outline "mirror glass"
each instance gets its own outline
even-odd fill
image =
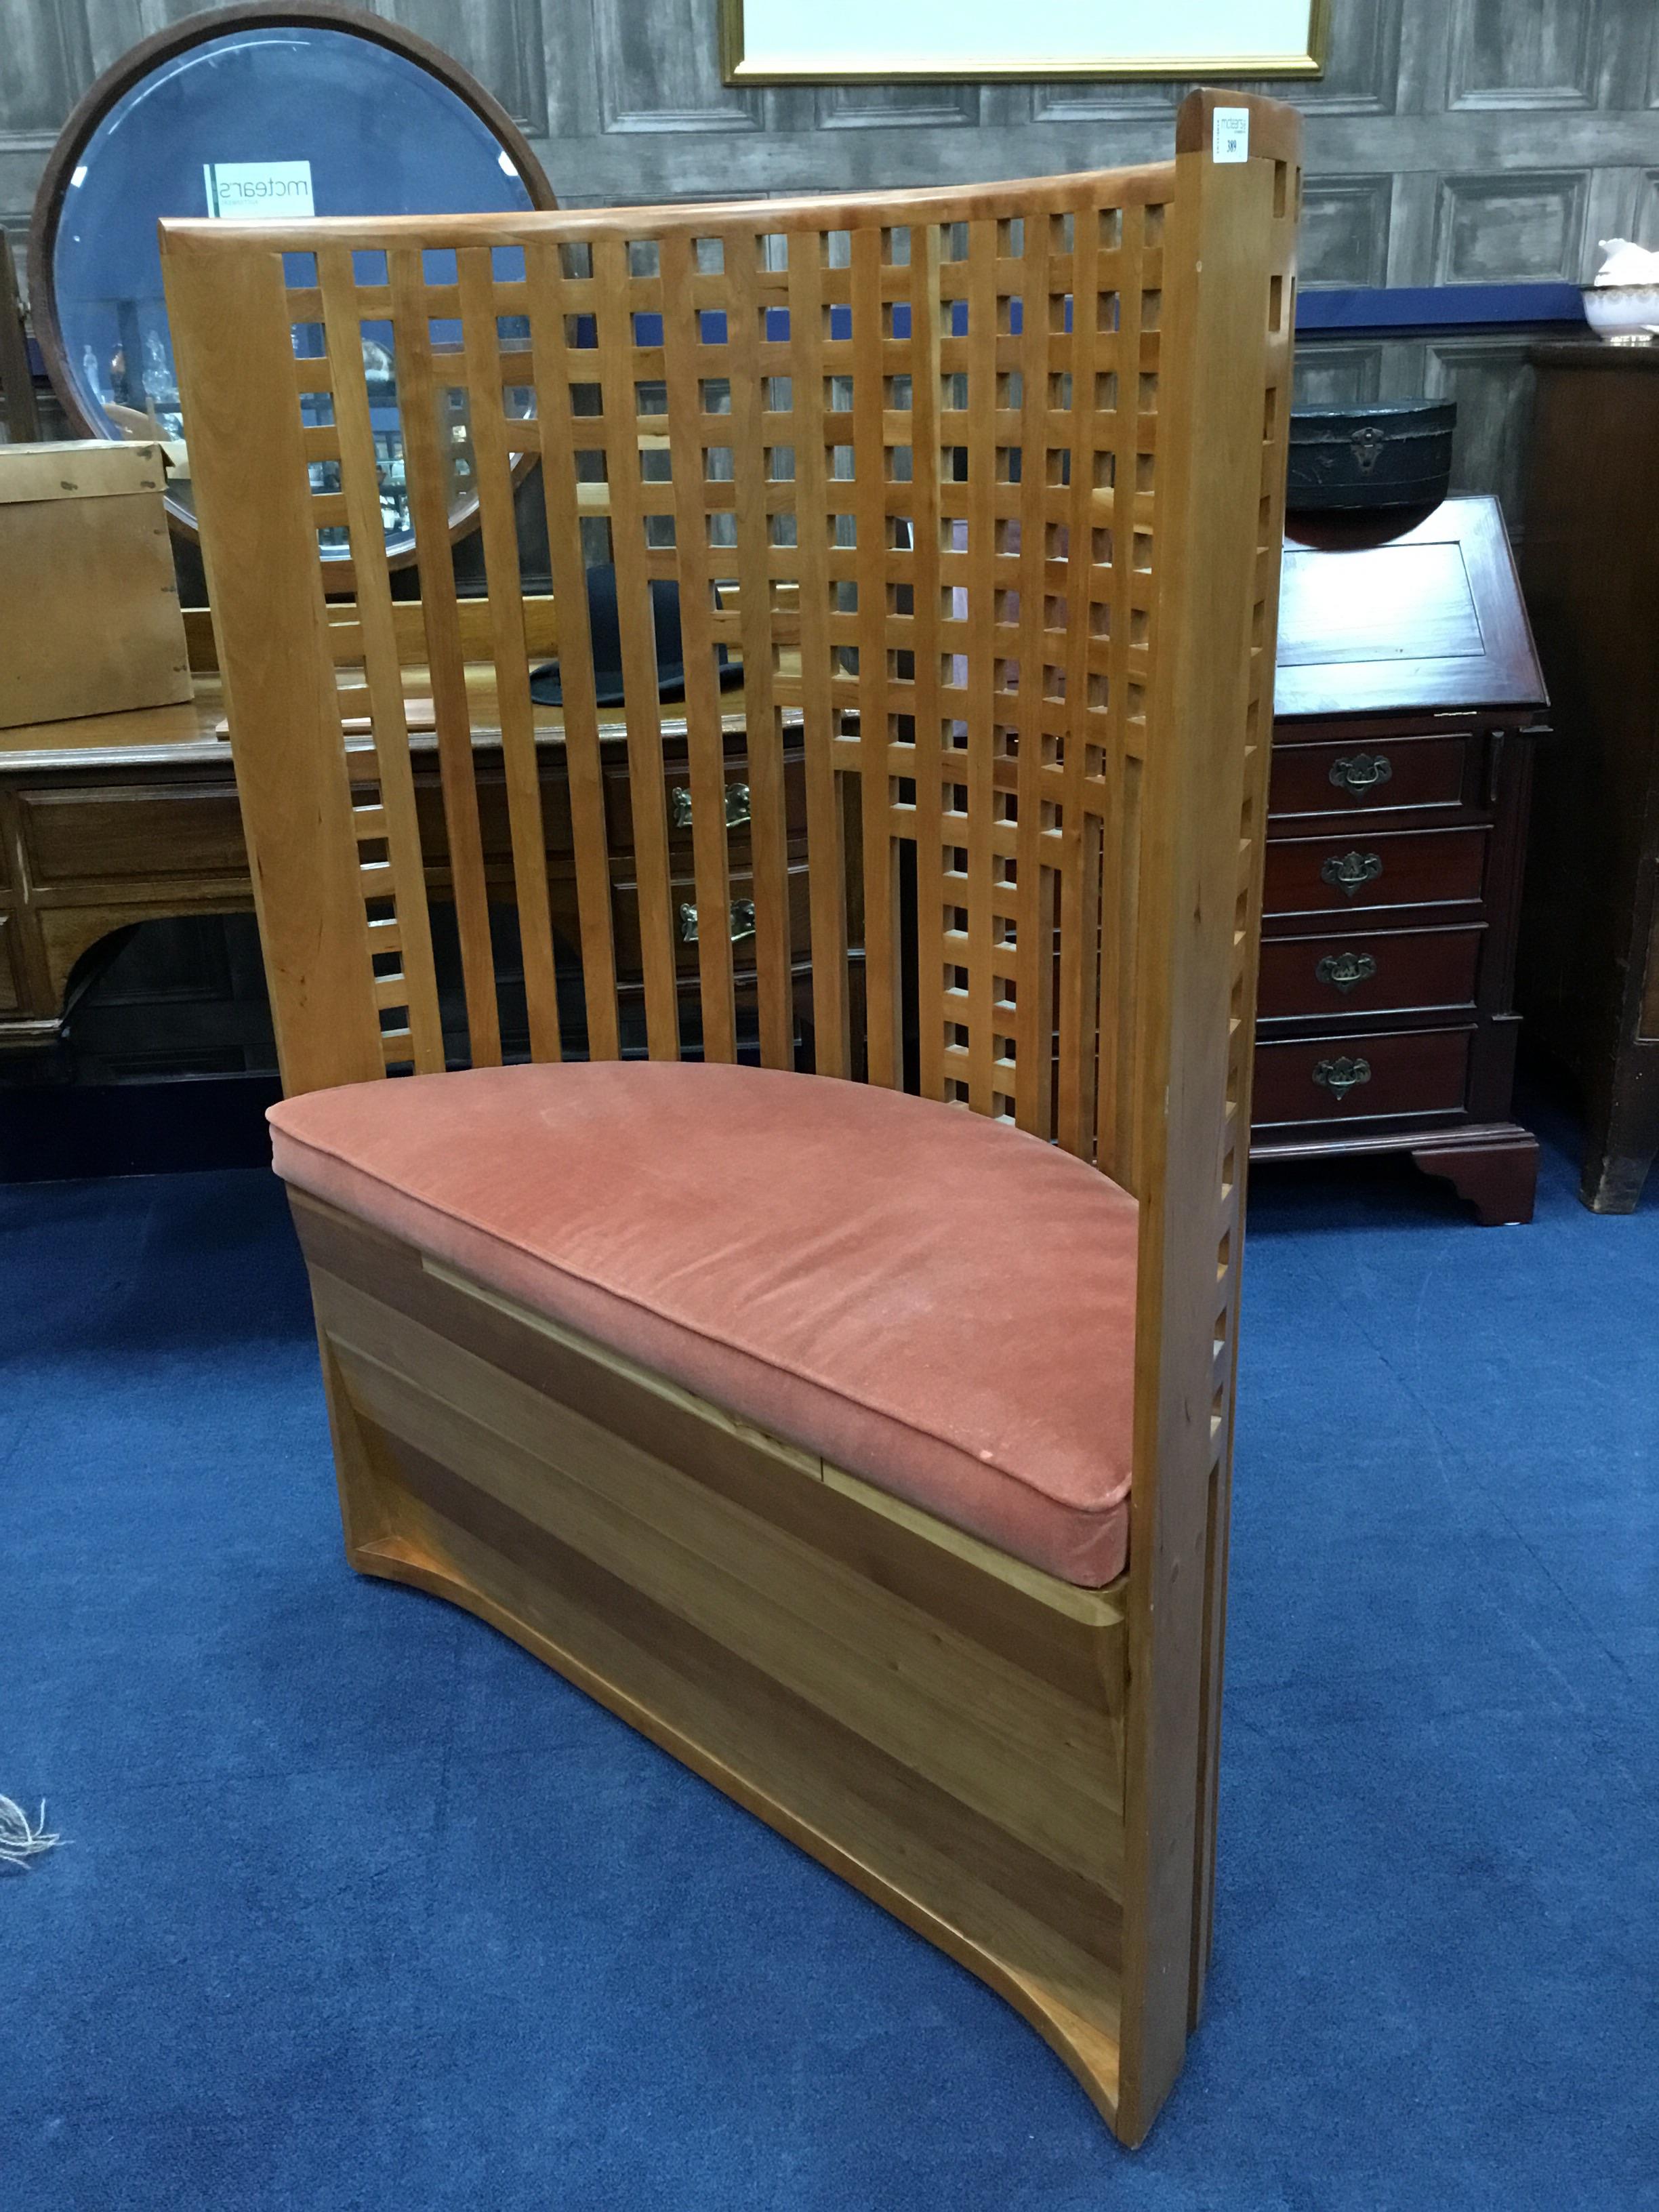
[[[534,202],[512,154],[484,118],[441,76],[403,53],[343,28],[264,23],[212,39],[160,61],[107,109],[80,151],[65,184],[48,259],[63,358],[58,365],[92,429],[112,436],[179,441],[183,432],[161,283],[156,222],[162,215],[294,221],[313,216],[528,210]],[[363,341],[381,468],[382,507],[391,552],[410,543],[390,325],[364,325]],[[457,425],[451,504],[458,518],[471,507],[465,425]],[[169,501],[186,520],[192,514],[185,455],[169,484]],[[323,350],[320,328],[296,330],[296,352]],[[328,398],[307,396],[308,419],[325,422]],[[309,258],[291,257],[290,282],[308,282]],[[334,464],[313,463],[319,490]]]

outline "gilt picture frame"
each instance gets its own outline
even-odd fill
[[[740,84],[1116,78],[1286,78],[1318,76],[1325,65],[1331,0],[1170,0],[1153,12],[1127,0],[1051,0],[1036,21],[998,0],[837,0],[834,9],[802,8],[799,0],[720,0],[721,67],[726,82]]]

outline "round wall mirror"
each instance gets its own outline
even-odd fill
[[[30,241],[31,313],[51,380],[79,435],[179,441],[183,434],[160,266],[156,221],[165,215],[289,221],[337,215],[518,211],[557,204],[528,143],[496,101],[437,48],[382,20],[343,6],[252,4],[194,17],[137,46],[88,93],[59,137],[37,196]],[[394,561],[412,555],[389,328],[364,330],[388,550]],[[451,526],[458,535],[477,515],[465,451],[453,460]],[[168,508],[179,527],[194,535],[186,463],[169,482]],[[296,347],[321,349],[321,331],[296,336]]]

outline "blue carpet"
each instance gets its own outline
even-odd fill
[[[274,2207],[575,2212],[1155,2208],[1160,2212],[1498,2212],[1659,2206],[1659,1194],[1629,1220],[1582,1212],[1561,1132],[1533,1229],[1479,1231],[1445,1191],[1400,1169],[1261,1174],[1252,1205],[1234,1549],[1218,1951],[1208,2021],[1149,2146],[1122,2154],[1036,2037],[977,1983],[477,1621],[343,1567],[301,1272],[275,1187],[258,1173],[155,1178],[0,1192],[0,1792],[48,1801],[65,1847],[0,1885],[0,2193],[21,2211]]]

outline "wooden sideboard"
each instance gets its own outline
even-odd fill
[[[1252,1158],[1280,1158],[1399,1151],[1452,1183],[1487,1224],[1530,1219],[1537,1172],[1537,1140],[1510,1118],[1517,1019],[1510,1003],[1533,745],[1545,697],[1501,515],[1492,497],[1450,498],[1414,527],[1380,538],[1376,521],[1291,520],[1282,592],[1255,1063]]]
[[[144,920],[251,910],[252,896],[218,681],[206,673],[189,706],[133,711],[0,732],[0,1046],[46,1046],[58,1036],[76,963],[109,933]],[[602,726],[612,842],[613,907],[624,1038],[642,1011],[630,950],[639,937],[629,835],[624,727],[619,715]],[[574,948],[579,927],[559,709],[537,708],[554,933]],[[678,957],[686,980],[686,1032],[694,1043],[697,939],[708,920],[695,912],[688,769],[671,714],[665,717],[665,767],[671,860],[684,866],[675,890]],[[726,817],[731,829],[732,909],[725,923],[734,941],[740,1031],[753,986],[744,963],[747,806],[741,693],[729,694]],[[488,680],[479,680],[474,710],[480,812],[487,872],[510,882],[510,839],[506,795]],[[416,793],[433,890],[441,899],[447,878],[441,791],[434,741],[414,735]],[[803,782],[799,747],[786,729],[786,787],[799,945],[807,943]],[[802,1033],[810,1039],[810,965],[798,960]],[[459,988],[453,1000],[457,1054],[465,1053]]]
[[[1524,912],[1519,988],[1530,1035],[1581,1084],[1589,1130],[1580,1195],[1595,1212],[1632,1212],[1659,1149],[1659,344],[1626,347],[1591,341],[1543,344],[1532,355],[1537,375],[1523,564],[1526,589],[1565,744],[1559,757],[1543,760]]]

